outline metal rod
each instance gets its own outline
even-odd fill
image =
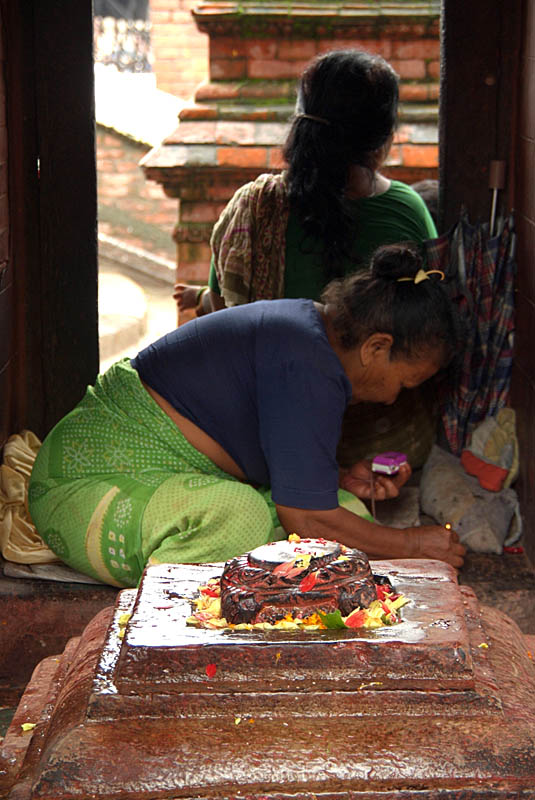
[[[496,218],[498,191],[504,188],[505,182],[506,162],[502,160],[494,160],[490,162],[489,171],[489,187],[492,191],[492,197],[490,218],[489,225],[489,235],[492,237],[494,233]]]

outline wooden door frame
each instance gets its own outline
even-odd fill
[[[97,185],[96,172],[93,57],[92,53],[93,29],[91,0],[1,0],[6,54],[6,70],[10,227],[10,253],[15,291],[14,352],[11,384],[12,432],[26,426],[42,436],[79,400],[98,372],[98,307]]]

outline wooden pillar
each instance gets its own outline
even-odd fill
[[[42,437],[81,397],[88,382],[92,382],[98,370],[97,251],[97,218],[92,43],[92,0],[1,0],[5,37],[10,223],[10,264],[17,312],[13,324],[13,376],[10,420],[14,432],[27,426]]]
[[[441,20],[441,66],[439,142],[440,207],[441,229],[448,228],[458,220],[461,207],[466,206],[472,221],[486,221],[490,217],[491,196],[489,188],[489,168],[492,160],[509,161],[512,130],[514,123],[516,61],[517,49],[511,44],[519,39],[518,34],[521,0],[472,0],[468,4],[452,0],[443,0]],[[506,190],[500,194],[500,207],[507,210],[511,202],[511,178],[513,170],[507,169]]]

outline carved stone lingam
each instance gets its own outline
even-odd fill
[[[372,572],[388,576],[396,590],[410,598],[400,624],[375,630],[333,630],[309,632],[205,630],[185,625],[199,584],[220,573],[223,565],[163,565],[147,569],[139,589],[119,592],[116,606],[98,614],[79,639],[72,639],[61,657],[45,659],[37,668],[5,738],[1,760],[3,790],[10,800],[229,798],[268,800],[356,799],[535,798],[535,668],[517,624],[495,609],[480,607],[472,591],[458,586],[454,570],[438,561],[372,562]]]

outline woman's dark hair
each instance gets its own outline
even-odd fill
[[[414,282],[419,270],[424,270],[422,258],[415,246],[407,244],[381,246],[372,257],[369,271],[356,273],[344,279],[333,281],[323,292],[322,301],[330,307],[333,325],[343,349],[351,349],[376,332],[389,333],[393,338],[391,358],[403,357],[409,359],[424,357],[441,349],[444,366],[461,347],[462,337],[462,323],[458,312],[439,276],[431,272],[422,280]]]
[[[306,232],[323,240],[323,260],[328,266],[328,277],[341,276],[341,261],[349,255],[354,236],[354,223],[349,214],[343,197],[352,164],[374,170],[374,152],[387,143],[395,128],[398,103],[398,77],[392,68],[382,57],[358,50],[350,49],[329,52],[317,58],[304,71],[299,84],[296,114],[283,149],[283,154],[288,164],[287,176],[290,202],[297,212]]]

